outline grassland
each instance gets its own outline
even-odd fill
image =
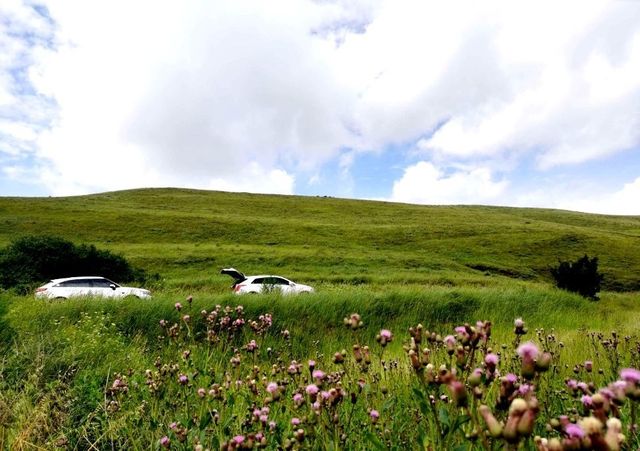
[[[536,379],[540,401],[546,405],[534,432],[546,435],[545,422],[569,409],[580,410],[579,398],[565,392],[563,378],[578,377],[600,388],[616,378],[620,368],[639,365],[640,218],[592,215],[564,211],[470,206],[421,206],[315,197],[271,196],[154,188],[65,198],[0,198],[0,246],[22,235],[49,234],[119,252],[136,265],[161,275],[151,302],[80,299],[62,303],[45,303],[6,292],[0,298],[0,447],[20,449],[156,449],[165,434],[175,449],[192,449],[198,443],[217,449],[235,435],[269,434],[268,449],[285,446],[319,449],[487,448],[502,449],[499,441],[466,440],[479,431],[475,410],[469,414],[447,404],[431,416],[420,396],[449,394],[445,386],[422,385],[407,363],[408,328],[418,323],[444,337],[457,325],[489,319],[493,324],[491,351],[501,350],[501,370],[518,372],[512,321],[521,316],[530,328],[525,338],[554,353],[554,376]],[[324,371],[343,371],[342,382],[346,392],[365,391],[352,406],[340,403],[318,416],[306,403],[298,409],[288,401],[309,382],[306,375],[285,378],[287,364],[294,359],[301,363],[313,358]],[[554,288],[548,270],[559,261],[585,255],[598,256],[605,278],[600,301],[592,302]],[[256,296],[239,299],[229,293],[230,280],[218,270],[231,265],[247,273],[277,273],[316,287],[318,293],[305,297]],[[274,324],[263,334],[244,331],[212,343],[206,340],[207,323],[199,312],[242,302],[247,321],[270,312]],[[277,413],[268,414],[277,425],[273,434],[245,413],[256,404],[263,405],[267,381],[276,381],[284,389]],[[203,404],[195,390],[250,376],[260,380],[257,394],[240,387]],[[162,373],[163,395],[150,396],[144,370],[160,368],[178,366],[177,373]],[[376,356],[368,368],[354,362],[350,351],[354,343],[368,344]],[[382,328],[392,330],[395,338],[382,354],[375,338]],[[356,332],[344,327],[343,319],[356,311],[363,317],[363,327]],[[433,364],[451,363],[441,342],[433,343]],[[290,420],[299,416],[308,439],[299,442]],[[180,327],[176,339],[158,324],[164,319]],[[344,349],[349,354],[343,367],[333,362],[333,354]],[[494,402],[498,388],[488,385],[482,402]],[[109,387],[124,377],[127,381],[127,395]],[[203,420],[215,410],[223,417],[218,424]],[[261,346],[251,355],[245,346],[253,337]],[[607,347],[614,333],[622,341],[613,351]],[[583,361],[591,359],[597,371],[586,374]],[[370,410],[382,413],[383,420],[372,425]],[[234,370],[228,362],[240,354],[243,362]],[[189,386],[180,386],[177,375],[188,375]],[[449,432],[443,433],[439,421],[446,415]],[[519,443],[526,449],[534,448],[532,437]],[[474,369],[462,366],[459,378]],[[174,309],[176,301],[185,305],[180,313]],[[624,410],[621,417],[628,422],[630,411]],[[193,356],[183,359],[185,349]]]

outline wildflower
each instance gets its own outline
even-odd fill
[[[204,398],[206,395],[206,390],[204,388],[200,388],[197,390],[197,394],[200,398]]]
[[[159,442],[160,446],[164,447],[165,448],[169,448],[171,442],[168,436],[163,436],[160,440]]]
[[[193,300],[193,296],[189,295],[186,299],[186,301],[190,304],[191,304]]]
[[[452,335],[447,335],[443,340],[443,342],[447,348],[447,352],[451,355],[455,352],[456,340],[456,338]]]
[[[581,401],[584,407],[588,408],[593,406],[593,400],[591,396],[587,395],[583,395],[581,398]]]
[[[373,424],[377,423],[377,422],[379,418],[379,412],[376,410],[371,409],[369,413],[371,420]]]
[[[521,373],[524,377],[530,379],[535,375],[535,360],[539,354],[539,349],[534,343],[530,342],[525,342],[518,347],[517,350],[518,355],[520,356],[522,360]]]
[[[391,331],[383,328],[377,336],[376,339],[383,347],[387,345],[388,343],[392,341],[392,335]]]
[[[482,369],[478,368],[476,368],[469,376],[467,380],[467,381],[471,387],[476,387],[480,385],[482,381]]]
[[[245,438],[243,435],[238,435],[234,437],[232,441],[237,446],[241,445],[244,442]]]
[[[299,406],[303,403],[304,399],[301,393],[295,393],[293,396],[293,400],[296,405]]]
[[[277,425],[275,421],[270,421],[268,425],[270,431],[274,431],[275,430]]]
[[[634,384],[638,384],[640,381],[640,371],[636,369],[630,368],[625,368],[620,371],[620,375],[621,379],[629,383]]]
[[[273,395],[274,394],[278,391],[278,384],[274,382],[272,382],[268,384],[266,388],[267,392],[268,392]]]
[[[316,364],[315,360],[308,360],[308,366],[310,371],[313,372],[314,368],[315,368]]]
[[[584,362],[584,366],[586,371],[588,372],[592,372],[593,368],[593,362],[589,360],[588,360]]]
[[[178,382],[182,385],[186,385],[189,381],[188,375],[180,374],[178,378]]]
[[[319,388],[314,384],[309,384],[306,388],[305,390],[308,395],[313,396],[317,395],[318,391],[319,393]]]
[[[500,436],[502,432],[503,428],[502,424],[497,420],[491,411],[489,407],[485,405],[481,405],[478,409],[492,437],[496,438]]]
[[[467,392],[465,387],[463,383],[459,381],[455,380],[449,384],[449,388],[451,393],[452,399],[457,407],[463,407],[467,406],[468,399],[467,398]]]
[[[160,327],[165,328],[167,325],[167,321],[163,319],[162,318],[159,322]]]
[[[320,382],[321,381],[325,378],[326,374],[321,370],[315,370],[312,372],[312,376],[315,380]]]
[[[569,438],[574,438],[581,439],[583,438],[585,434],[583,430],[578,424],[570,423],[565,427],[565,432]]]
[[[178,302],[174,304],[176,305],[174,306],[177,311],[180,311],[182,308],[182,304]]]
[[[525,324],[522,318],[517,318],[514,322],[514,333],[517,335],[523,335],[527,333],[527,329],[525,328]]]
[[[294,426],[298,426],[301,422],[299,418],[294,417],[294,418],[291,419],[291,424]]]

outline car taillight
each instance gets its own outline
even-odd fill
[[[238,284],[233,287],[234,292],[239,292],[241,288],[242,287]]]
[[[45,287],[40,287],[36,289],[36,293],[41,292],[43,292],[47,290],[47,288]]]

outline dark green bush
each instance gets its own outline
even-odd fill
[[[82,244],[78,245],[58,237],[50,236],[28,236],[17,239],[0,252],[0,287],[7,289],[14,289],[20,293],[26,293],[35,285],[56,278],[86,275],[96,275],[103,276],[118,282],[145,282],[147,278],[145,271],[134,267],[123,257],[106,250],[97,249],[94,245]]]
[[[590,259],[586,254],[574,262],[560,262],[558,266],[550,270],[556,282],[557,287],[563,289],[573,292],[578,293],[584,297],[593,299],[597,299],[597,294],[600,290],[603,277],[598,271],[598,257]]]

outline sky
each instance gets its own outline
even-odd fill
[[[564,1],[298,0],[194,0],[179,2],[159,0],[0,1],[0,196],[66,196],[145,187],[180,187],[229,191],[328,196],[426,204],[464,204],[554,208],[606,214],[640,215],[640,0]]]

